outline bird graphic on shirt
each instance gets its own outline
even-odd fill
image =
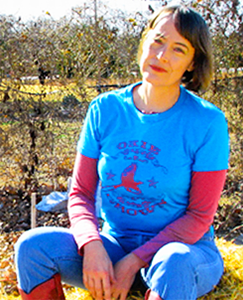
[[[136,182],[134,178],[137,168],[137,164],[135,163],[133,163],[126,168],[125,168],[121,175],[121,183],[116,185],[103,187],[106,189],[109,188],[116,189],[120,187],[124,187],[127,191],[132,193],[141,194],[142,192],[138,186],[139,185],[144,183],[141,181]]]

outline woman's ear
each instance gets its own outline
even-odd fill
[[[193,60],[189,66],[188,65],[187,71],[190,72],[194,70],[194,62]]]

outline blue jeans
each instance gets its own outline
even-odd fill
[[[209,292],[219,281],[223,272],[223,262],[220,254],[214,242],[212,233],[208,232],[203,238],[193,245],[190,245],[177,242],[170,243],[162,247],[154,256],[148,267],[141,270],[141,276],[146,286],[159,294],[162,299],[169,300],[187,300],[195,299]],[[19,287],[27,293],[31,292],[34,287],[48,280],[56,273],[60,273],[62,281],[72,285],[84,288],[82,281],[82,256],[79,255],[77,246],[73,236],[70,230],[66,228],[48,227],[40,227],[26,232],[22,235],[15,246],[15,260]],[[148,237],[136,235],[128,237],[117,237],[116,239],[110,235],[105,233],[101,233],[102,239],[105,247],[113,263],[114,264],[124,256],[131,251],[148,240]]]

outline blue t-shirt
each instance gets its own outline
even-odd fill
[[[99,95],[90,105],[78,143],[78,151],[88,157],[98,159],[98,172],[102,185],[101,191],[102,201],[102,216],[105,221],[105,230],[117,235],[130,234],[142,234],[155,235],[167,225],[183,215],[188,205],[191,176],[191,171],[217,171],[227,169],[229,152],[227,123],[224,114],[214,105],[198,97],[181,87],[179,100],[170,109],[162,113],[150,114],[144,114],[135,107],[133,100],[132,90],[137,83],[116,91],[109,92]]]

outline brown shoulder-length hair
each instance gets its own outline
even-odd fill
[[[190,42],[195,51],[193,62],[194,62],[194,68],[191,72],[187,71],[183,74],[182,83],[188,89],[196,92],[205,91],[209,85],[212,77],[213,69],[212,47],[211,43],[211,39],[208,27],[205,21],[201,16],[201,15],[193,10],[182,5],[172,6],[164,7],[152,16],[152,18],[149,22],[147,27],[144,31],[140,43],[138,53],[138,60],[139,64],[143,49],[143,45],[149,31],[154,28],[164,15],[172,15],[174,22],[174,24],[179,34]]]

